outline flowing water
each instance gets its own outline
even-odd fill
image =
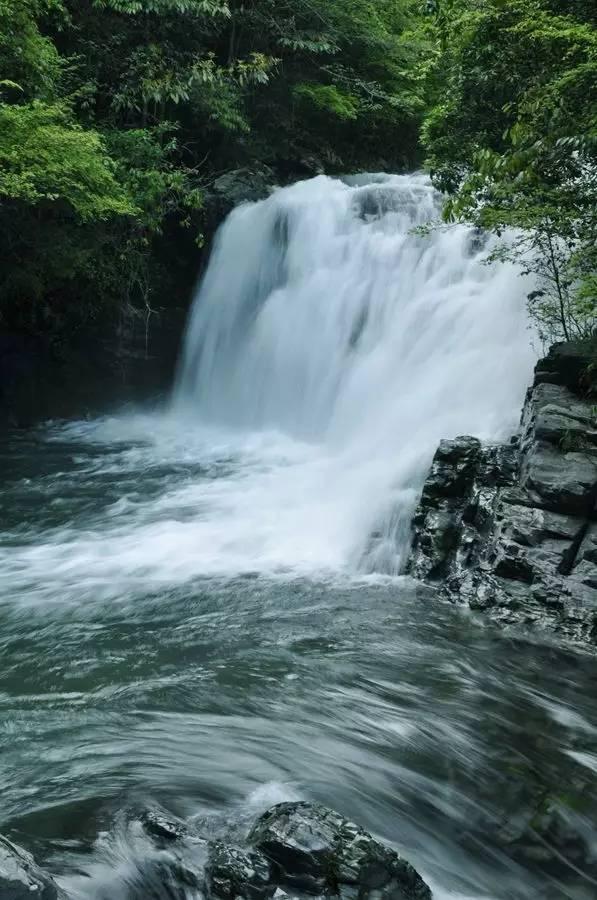
[[[515,271],[484,265],[490,246],[460,226],[428,235],[411,231],[437,215],[437,200],[423,175],[306,181],[233,212],[221,231],[192,313],[173,402],[163,409],[39,427],[6,435],[0,443],[0,753],[0,829],[31,849],[54,871],[72,899],[119,900],[154,896],[139,886],[154,852],[135,826],[137,810],[153,805],[201,821],[204,832],[214,835],[285,797],[313,798],[335,807],[402,850],[444,900],[588,900],[597,890],[576,850],[580,842],[596,853],[597,663],[589,656],[495,632],[458,609],[442,605],[401,575],[408,547],[410,518],[438,439],[468,432],[487,439],[505,437],[515,428],[534,359],[524,313],[525,286]],[[567,853],[553,853],[532,830],[550,807],[576,836]]]

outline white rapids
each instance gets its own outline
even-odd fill
[[[513,267],[487,265],[488,242],[461,225],[421,234],[412,230],[439,218],[439,199],[424,174],[397,176],[377,175],[338,180],[322,176],[277,191],[265,201],[236,208],[220,231],[205,278],[197,294],[187,332],[174,405],[190,421],[208,423],[236,433],[240,443],[260,432],[270,449],[280,448],[280,465],[270,466],[242,486],[228,509],[230,529],[254,548],[257,567],[346,568],[399,573],[408,544],[410,520],[434,449],[440,439],[468,432],[486,440],[504,437],[515,427],[534,358],[525,311],[525,285]]]
[[[48,520],[9,531],[0,551],[0,591],[19,599],[83,600],[128,598],[206,578],[232,578],[245,573],[287,577],[328,578],[401,574],[408,547],[411,517],[438,440],[468,432],[486,440],[506,436],[516,425],[534,359],[525,311],[525,284],[513,267],[485,265],[490,248],[482,237],[459,225],[421,235],[412,229],[438,218],[439,200],[425,175],[400,176],[362,176],[347,180],[320,177],[276,191],[268,200],[236,208],[223,225],[191,313],[174,396],[166,412],[120,416],[47,428],[43,440],[72,448],[72,468],[43,480]],[[104,505],[78,498],[76,515],[60,516],[67,497],[81,485]],[[31,501],[39,503],[39,483],[30,483]]]
[[[514,268],[488,264],[490,241],[461,226],[412,232],[439,216],[440,201],[425,175],[306,180],[234,210],[222,227],[191,313],[174,394],[164,408],[9,431],[0,442],[0,652],[5,673],[0,697],[2,831],[30,836],[41,846],[71,900],[127,900],[175,896],[164,880],[168,851],[149,841],[137,814],[147,806],[194,818],[207,838],[234,840],[260,810],[282,798],[316,799],[347,814],[401,850],[432,886],[435,900],[525,900],[594,897],[594,888],[573,862],[558,868],[513,856],[503,838],[536,815],[538,797],[559,803],[562,783],[568,786],[563,822],[590,848],[597,800],[592,769],[597,752],[592,660],[508,639],[468,622],[448,604],[423,604],[404,573],[412,515],[438,441],[464,432],[493,440],[515,431],[534,359],[524,300],[529,287]],[[179,892],[194,900],[201,894],[190,884]],[[186,864],[176,849],[171,859],[182,873]]]

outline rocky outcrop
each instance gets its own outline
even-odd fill
[[[217,227],[234,207],[246,202],[254,202],[267,198],[278,182],[276,174],[272,169],[266,166],[260,166],[252,168],[241,168],[227,172],[217,178],[206,191],[206,201],[208,217],[213,227]]]
[[[0,429],[4,426],[28,427],[43,419],[79,417],[104,411],[127,402],[147,401],[161,396],[170,390],[188,310],[175,307],[139,311],[131,308],[126,315],[122,313],[118,327],[104,327],[91,336],[82,337],[76,347],[73,339],[63,353],[47,341],[15,335],[0,334]]]
[[[305,900],[312,898],[339,898],[343,900],[431,900],[431,891],[413,867],[395,851],[381,844],[356,824],[322,805],[305,802],[285,802],[272,807],[247,828],[237,824],[224,830],[216,828],[217,838],[213,837],[214,823],[185,823],[156,812],[145,813],[142,817],[143,828],[160,852],[159,862],[145,871],[143,882],[137,886],[140,898],[149,883],[167,885],[170,897],[185,897],[185,886],[199,887],[205,900]]]
[[[59,896],[58,890],[52,879],[38,868],[30,854],[0,835],[0,899],[5,900],[30,900],[34,897],[38,900],[58,900]]]
[[[437,585],[443,596],[487,613],[497,622],[539,625],[556,631],[568,638],[597,645],[597,408],[587,347],[576,344],[559,345],[537,365],[534,382],[526,397],[519,433],[506,445],[483,446],[473,437],[465,436],[440,442],[413,521],[414,536],[408,571],[416,578]]]
[[[413,867],[397,853],[379,843],[357,825],[331,810],[315,804],[297,802],[279,804],[261,817],[251,831],[248,838],[249,843],[267,859],[271,865],[276,892],[273,896],[298,897],[308,895],[339,897],[343,900],[368,900],[430,900],[431,892]]]
[[[237,824],[224,830],[215,828],[217,838],[213,838],[214,822],[185,823],[152,811],[142,815],[143,828],[160,852],[159,860],[144,870],[143,881],[136,886],[141,898],[149,883],[167,885],[169,897],[186,897],[185,886],[198,888],[205,900],[305,900],[312,898],[338,898],[342,900],[431,900],[431,891],[413,867],[397,853],[376,840],[359,826],[336,812],[321,805],[307,802],[285,802],[272,807],[247,828]]]
[[[217,841],[210,844],[208,859],[205,868],[205,892],[208,897],[230,900],[239,897],[255,900],[272,897],[276,889],[270,864],[266,856],[256,849],[240,847]]]
[[[431,891],[412,866],[396,852],[384,846],[357,825],[337,813],[318,804],[295,802],[279,804],[262,815],[250,828],[233,826],[223,831],[215,827],[218,838],[214,839],[214,823],[178,820],[157,810],[146,811],[131,824],[141,828],[151,846],[143,859],[135,858],[135,865],[126,882],[126,895],[129,900],[169,899],[184,900],[192,895],[211,900],[306,900],[310,897],[350,900],[431,900]],[[67,900],[51,879],[38,868],[29,854],[0,836],[0,900],[24,900],[34,896],[40,900]]]

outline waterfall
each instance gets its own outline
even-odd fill
[[[296,481],[294,488],[252,500],[270,516],[278,505],[281,532],[309,529],[317,541],[331,542],[338,550],[335,561],[375,571],[398,572],[403,564],[410,519],[437,441],[467,432],[488,440],[504,437],[515,428],[533,360],[524,299],[527,288],[514,267],[487,264],[491,240],[460,225],[426,231],[421,227],[439,218],[439,199],[425,174],[359,176],[340,180],[322,176],[278,190],[265,201],[240,206],[230,214],[217,236],[208,269],[196,297],[187,329],[173,405],[184,418],[244,435],[267,434],[305,448],[300,467],[289,465],[284,477]]]

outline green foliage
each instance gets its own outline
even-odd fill
[[[145,14],[176,14],[202,16],[213,16],[217,15],[230,16],[230,10],[227,3],[216,0],[95,0],[95,5],[101,8],[111,9],[117,12],[130,15]]]
[[[164,222],[171,213],[193,212],[201,209],[203,205],[203,192],[194,185],[192,172],[172,162],[178,149],[172,126],[164,125],[151,129],[115,130],[107,134],[107,144],[116,163],[117,176],[129,196],[134,197],[136,205],[135,228],[138,233],[141,227],[152,235],[162,234]]]
[[[115,215],[132,216],[137,211],[115,177],[115,165],[107,155],[100,136],[71,122],[65,109],[58,105],[46,105],[37,100],[29,104],[11,106],[0,102],[0,198],[40,205],[43,201],[66,204],[80,221],[105,220]]]
[[[335,85],[309,84],[304,83],[294,86],[294,97],[321,113],[326,114],[331,114],[342,120],[353,120],[358,117],[359,105],[356,97],[343,91]]]
[[[47,100],[52,98],[61,69],[61,60],[56,48],[50,39],[41,33],[38,26],[38,17],[52,10],[60,11],[60,4],[51,0],[0,0],[0,78],[2,89],[1,96],[12,99],[20,94],[26,97],[36,97]]]
[[[588,5],[573,4],[577,17],[563,14],[558,3],[542,0],[432,0],[431,9],[436,47],[439,51],[429,78],[435,101],[421,130],[432,175],[439,187],[450,194],[445,210],[446,220],[462,220],[507,236],[499,256],[516,261],[537,280],[537,288],[529,296],[530,311],[544,340],[590,336],[597,326],[597,98],[594,87],[597,82],[597,30]]]
[[[0,276],[0,325],[43,334],[58,346],[103,320],[116,321],[122,308],[150,309],[151,303],[182,302],[195,277],[197,247],[202,245],[210,183],[228,169],[257,165],[282,173],[373,165],[383,156],[401,165],[415,158],[418,121],[424,108],[423,86],[407,65],[414,41],[405,37],[413,20],[407,0],[255,0],[249,5],[236,0],[0,0],[0,238],[6,262]]]

